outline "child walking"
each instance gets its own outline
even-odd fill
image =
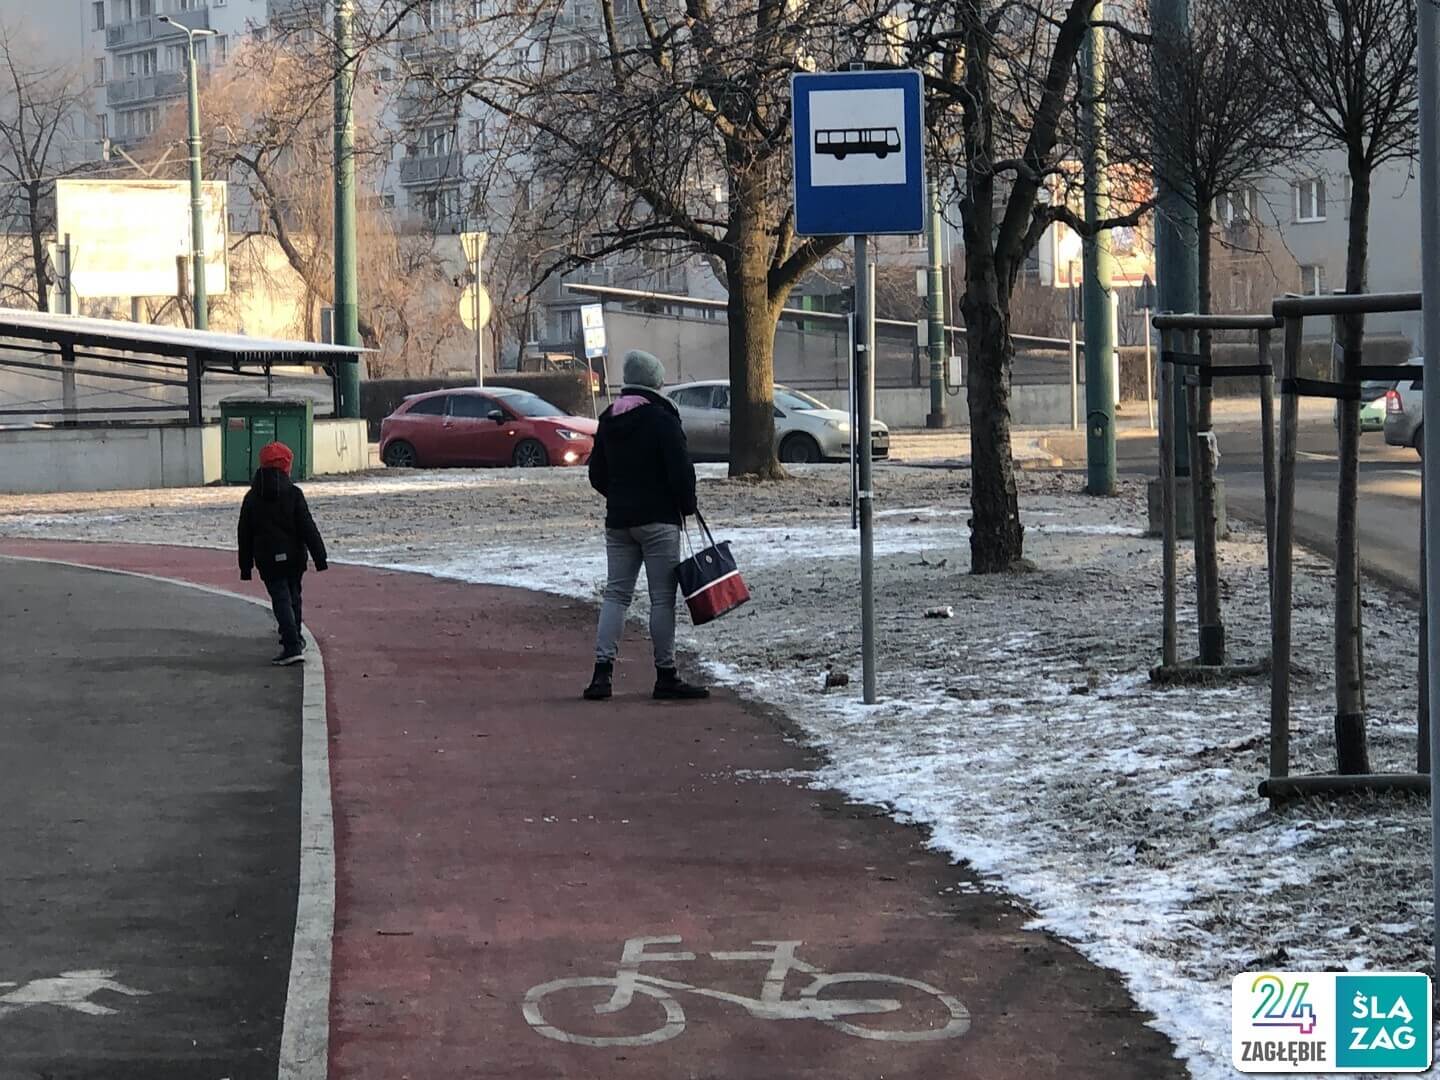
[[[317,572],[329,568],[325,547],[302,490],[289,479],[294,453],[281,442],[272,442],[260,450],[260,466],[242,503],[238,528],[238,555],[241,580],[252,580],[252,569],[257,569],[269,593],[280,634],[281,652],[271,662],[279,667],[303,662],[302,615],[302,579],[307,567],[307,556],[313,557]]]

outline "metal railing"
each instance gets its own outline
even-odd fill
[[[400,164],[400,183],[405,186],[432,184],[459,178],[461,174],[463,156],[458,150],[438,155],[418,155],[403,159]]]
[[[160,72],[150,75],[116,80],[112,80],[106,84],[107,103],[112,106],[132,104],[161,99],[184,96],[185,90],[185,75],[177,72]]]

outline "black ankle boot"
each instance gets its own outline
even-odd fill
[[[583,696],[585,700],[598,701],[611,699],[612,695],[613,662],[597,662],[590,685],[585,689]]]
[[[657,700],[701,700],[709,697],[709,689],[689,684],[680,679],[675,668],[657,668],[657,679],[653,696]]]

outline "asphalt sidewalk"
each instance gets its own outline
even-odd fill
[[[337,859],[330,1077],[432,1077],[758,1080],[1164,1078],[1185,1075],[1167,1040],[1148,1027],[1117,979],[1045,934],[1023,930],[1028,912],[926,849],[920,833],[794,779],[814,764],[778,720],[723,694],[699,706],[654,704],[641,641],[630,641],[612,704],[579,702],[594,618],[589,607],[523,591],[473,586],[405,574],[340,566],[306,579],[306,612],[326,658]],[[5,543],[0,552],[74,560],[238,590],[232,557],[225,552],[116,545]]]
[[[177,586],[53,564],[0,560],[0,785],[5,807],[0,830],[0,1080],[195,1080],[202,1077],[275,1077],[295,926],[301,688],[300,673],[257,667],[273,649],[273,622],[261,608]]]

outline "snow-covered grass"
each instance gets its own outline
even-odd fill
[[[755,603],[712,626],[686,632],[687,643],[723,682],[783,709],[823,753],[824,765],[809,781],[879,805],[928,830],[934,845],[1030,905],[1034,925],[1071,941],[1092,960],[1123,973],[1138,1003],[1153,1012],[1198,1080],[1235,1076],[1229,1062],[1229,979],[1251,968],[1429,970],[1429,809],[1424,800],[1390,797],[1299,804],[1274,814],[1255,792],[1265,772],[1268,693],[1264,680],[1206,687],[1157,687],[1147,679],[1159,647],[1159,544],[1143,536],[1143,491],[1130,483],[1116,500],[1088,500],[1073,477],[1032,472],[1020,476],[1030,573],[978,578],[968,572],[967,473],[898,468],[880,469],[877,545],[881,704],[860,704],[856,540],[849,527],[847,470],[816,466],[786,484],[745,485],[706,469],[701,497],[720,537],[731,540],[755,595]],[[312,504],[339,558],[595,599],[604,573],[599,506],[576,472],[390,475],[309,486]],[[0,534],[228,545],[237,492],[0,499]],[[1372,759],[1379,770],[1414,768],[1416,614],[1402,599],[1373,590],[1365,604]],[[1330,571],[1320,560],[1302,555],[1297,563],[1295,657],[1309,671],[1294,684],[1293,772],[1331,768]],[[1222,549],[1222,577],[1228,637],[1236,660],[1259,660],[1268,648],[1264,545],[1256,531],[1240,531]],[[850,672],[851,687],[824,692],[826,670]],[[955,619],[925,619],[925,610],[949,606]],[[646,664],[642,642],[630,642],[629,662]]]

